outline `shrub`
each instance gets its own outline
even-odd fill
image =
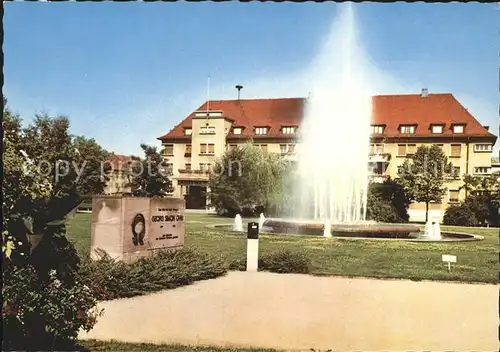
[[[399,223],[408,221],[409,217],[407,211],[409,204],[409,200],[403,188],[397,183],[391,180],[387,180],[383,183],[373,183],[369,185],[367,204],[367,218],[373,220],[381,222]]]
[[[224,275],[227,271],[227,266],[222,258],[217,257],[187,249],[175,251],[160,251],[154,256],[141,259],[135,262],[129,263],[113,260],[107,255],[96,261],[87,260],[84,270],[89,275],[94,276],[94,291],[99,299],[104,300],[137,296],[166,289],[171,289],[198,281],[214,278]]]
[[[453,205],[447,208],[444,215],[443,220],[444,225],[460,226],[477,226],[478,221],[475,215],[472,210],[468,207],[462,204],[460,205]]]
[[[63,255],[58,263],[54,252],[72,254],[68,249],[72,245],[59,238],[59,243],[55,240],[50,241],[51,246],[43,244],[23,263],[14,263],[10,261],[3,261],[3,282],[2,293],[3,297],[2,316],[4,330],[2,346],[2,350],[44,350],[61,349],[65,346],[72,346],[80,329],[90,330],[101,312],[93,309],[98,304],[91,287],[91,277],[78,272],[78,263],[67,262],[67,257]],[[58,244],[57,248],[48,258],[45,266],[37,264],[36,254],[47,253],[42,249],[49,248]]]
[[[259,270],[268,271],[278,273],[309,273],[311,270],[311,264],[310,260],[306,256],[301,253],[297,253],[286,250],[279,250],[279,251],[261,256],[259,259]]]
[[[367,216],[368,219],[373,220],[380,222],[395,223],[402,222],[398,215],[394,207],[390,202],[379,197],[370,196],[368,197]]]

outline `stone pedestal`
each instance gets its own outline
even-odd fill
[[[185,200],[176,198],[156,198],[112,196],[97,196],[92,199],[92,227],[91,256],[94,260],[100,257],[99,252],[104,251],[116,260],[132,261],[142,257],[153,255],[155,251],[163,249],[175,249],[182,248],[184,244],[185,226],[184,218],[185,208]]]

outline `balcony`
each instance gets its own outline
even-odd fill
[[[210,170],[202,170],[182,169],[178,169],[179,174],[180,175],[176,177],[176,179],[190,181],[190,180],[197,181],[208,181]]]
[[[391,154],[389,153],[370,153],[369,156],[369,162],[375,163],[376,162],[382,162],[386,163],[390,161],[391,157]]]
[[[383,183],[389,179],[390,179],[390,175],[384,174],[370,174],[369,176],[370,182],[375,183]]]

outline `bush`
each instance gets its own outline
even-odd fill
[[[273,272],[278,273],[309,273],[311,270],[311,264],[310,260],[306,256],[301,253],[297,253],[291,252],[287,250],[279,250],[279,251],[261,256],[259,260],[259,266],[260,270]]]
[[[447,225],[458,226],[477,226],[478,221],[475,215],[472,210],[468,207],[462,204],[460,205],[453,205],[447,208],[444,215],[443,220],[443,224]]]
[[[105,300],[137,296],[166,289],[171,289],[198,281],[214,278],[224,275],[227,271],[227,267],[222,258],[215,257],[188,249],[184,249],[176,251],[162,251],[151,257],[141,259],[135,262],[129,263],[113,260],[108,255],[96,261],[87,260],[84,271],[94,277],[94,291],[99,300]]]
[[[367,218],[378,222],[395,223],[402,222],[392,204],[388,201],[380,198],[381,197],[368,196],[367,213]]]
[[[92,289],[92,278],[79,272],[79,262],[72,246],[63,236],[57,235],[49,236],[47,235],[33,253],[28,257],[25,251],[21,252],[21,247],[17,248],[13,257],[16,261],[8,260],[3,261],[3,285],[2,290],[3,298],[2,317],[4,329],[2,350],[47,350],[69,348],[71,349],[80,329],[91,330],[100,312],[92,309],[98,304]]]
[[[388,180],[383,183],[373,183],[369,185],[367,204],[367,218],[374,221],[393,223],[399,223],[408,221],[409,217],[407,211],[409,204],[409,200],[401,186],[394,181]]]
[[[307,257],[300,253],[296,253],[285,250],[280,250],[273,253],[263,255],[259,258],[258,265],[258,271],[268,271],[278,273],[301,273],[303,274],[310,273],[311,269],[311,262]],[[229,267],[232,270],[246,271],[246,257],[232,262]]]

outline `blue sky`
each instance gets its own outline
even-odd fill
[[[138,153],[142,142],[159,145],[157,139],[206,100],[207,76],[211,77],[210,99],[236,98],[235,84],[243,84],[242,98],[307,96],[309,87],[304,71],[315,57],[323,39],[328,33],[341,4],[331,3],[240,3],[236,2],[214,3],[142,3],[138,2],[120,3],[39,3],[5,3],[4,26],[4,90],[11,108],[28,121],[38,112],[70,116],[72,133],[95,138],[106,149],[125,154]],[[361,3],[355,5],[358,28],[364,50],[384,77],[378,93],[417,93],[426,86],[430,93],[451,92],[485,125],[490,125],[493,133],[498,134],[500,94],[499,90],[500,8],[492,4]]]

